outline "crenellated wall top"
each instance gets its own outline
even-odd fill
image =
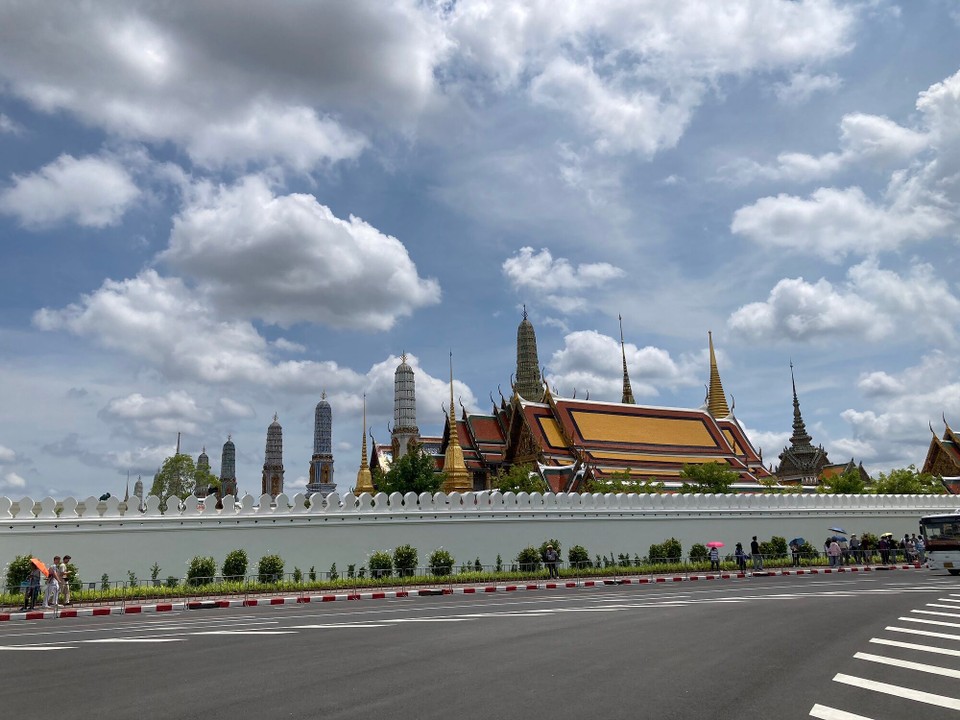
[[[17,500],[0,496],[0,525],[112,519],[121,520],[177,519],[181,520],[233,516],[263,517],[324,515],[329,516],[391,515],[395,516],[481,514],[537,515],[542,514],[619,514],[795,512],[808,511],[873,512],[884,509],[922,514],[960,511],[960,495],[830,495],[770,494],[570,494],[483,491],[466,493],[372,494],[332,493],[324,499],[297,494],[292,497],[280,493],[273,501],[269,495],[223,498],[222,508],[191,496],[184,501],[168,500],[166,506],[158,497],[148,496],[141,505],[136,501],[125,503],[114,497],[101,501],[92,496],[81,500],[69,497],[60,502],[48,497],[36,501],[28,496]]]

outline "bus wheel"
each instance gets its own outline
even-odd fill
[[[960,569],[949,569],[948,571],[951,575],[955,576],[960,575]]]

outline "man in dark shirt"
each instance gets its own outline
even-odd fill
[[[763,570],[763,558],[760,552],[760,547],[757,540],[757,536],[753,536],[751,543],[751,551],[754,570]]]

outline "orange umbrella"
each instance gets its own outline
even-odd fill
[[[49,576],[49,571],[45,564],[41,560],[37,558],[31,558],[31,563],[37,567],[41,571],[44,576]]]

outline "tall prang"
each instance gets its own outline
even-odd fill
[[[395,370],[394,421],[392,432],[392,448],[394,461],[405,455],[414,445],[418,444],[420,435],[416,419],[416,399],[415,378],[413,370],[406,360],[406,354],[402,353],[401,362]]]
[[[230,495],[237,496],[236,459],[236,449],[230,435],[224,444],[222,449],[220,479],[221,485],[220,492],[220,496]]]
[[[622,316],[618,316],[620,328],[621,347],[622,355],[623,374],[622,395],[621,404],[636,404],[632,391],[631,384],[629,378],[625,353],[625,348],[622,324]]]
[[[265,460],[262,475],[262,494],[268,494],[274,499],[283,492],[284,471],[282,457],[282,428],[278,421],[278,417],[275,413],[273,422],[268,426],[265,450]]]
[[[518,327],[517,334],[517,360],[514,390],[523,399],[534,402],[540,402],[543,398],[543,383],[541,379],[536,338],[535,332],[524,305],[522,320]]]
[[[367,458],[367,436],[365,402],[366,395],[364,393],[363,400],[363,433],[361,453],[361,463],[358,472],[356,486],[354,490],[354,494],[359,495],[364,492],[370,493],[374,493],[375,489],[372,482],[372,475]]]
[[[196,468],[199,476],[201,471],[210,472],[210,465],[209,458],[205,451],[205,447],[203,447],[201,452],[197,459]],[[209,486],[206,482],[198,481],[195,487],[194,492],[195,496],[200,498],[204,497],[208,494]]]
[[[336,489],[336,485],[333,480],[334,462],[332,452],[332,409],[323,391],[321,399],[316,406],[315,411],[314,444],[309,470],[309,480],[306,486],[306,490],[308,494],[320,493],[324,498]]]
[[[453,385],[452,352],[450,358],[450,407],[448,421],[448,439],[444,462],[444,479],[441,489],[444,493],[457,492],[468,492],[473,490],[473,485],[470,474],[466,467],[462,448],[459,441],[454,403]]]
[[[707,401],[707,409],[711,416],[717,419],[722,419],[728,417],[731,413],[726,399],[719,372],[716,357],[712,340],[712,332],[708,332],[709,356],[709,362],[710,366],[709,373],[709,385]]]
[[[802,485],[811,486],[818,485],[821,472],[830,463],[823,446],[813,447],[812,438],[807,431],[801,414],[794,376],[792,361],[790,365],[793,397],[793,431],[789,447],[785,447],[779,456],[780,464],[775,474],[782,483],[798,482]]]

